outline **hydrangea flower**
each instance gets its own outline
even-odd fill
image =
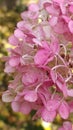
[[[15,30],[13,35],[9,37],[9,42],[13,47],[8,50],[9,52],[9,56],[5,59],[6,61],[5,68],[5,72],[9,74],[12,74],[13,78],[8,87],[8,90],[4,92],[2,96],[2,100],[5,102],[11,102],[12,109],[16,112],[21,112],[25,114],[28,114],[33,110],[37,111],[36,112],[33,118],[33,119],[40,118],[47,122],[53,122],[57,115],[59,114],[61,118],[62,118],[67,120],[69,116],[73,111],[73,100],[72,102],[73,94],[73,0],[39,0],[38,4],[30,4],[28,8],[28,11],[26,11],[22,13],[21,14],[22,21],[21,21],[17,23],[17,27]],[[65,122],[62,127],[58,129],[61,130],[68,130],[68,126],[70,130],[72,130],[71,125],[69,122]]]

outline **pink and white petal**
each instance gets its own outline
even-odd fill
[[[16,101],[13,101],[11,104],[13,111],[18,112],[20,111],[21,103]]]
[[[67,92],[68,96],[73,97],[73,89],[69,89],[71,90],[67,90]]]
[[[15,69],[11,66],[9,64],[5,67],[4,72],[8,73],[11,73],[15,71]]]
[[[12,102],[13,101],[15,96],[11,93],[10,93],[8,89],[7,91],[3,93],[2,97],[2,101],[7,102]]]

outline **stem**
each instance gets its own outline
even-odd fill
[[[64,81],[67,82],[72,78],[72,75],[70,71],[70,76]]]
[[[53,99],[56,93],[56,87],[51,98],[52,99]]]
[[[35,90],[37,93],[38,88],[43,84],[41,83],[38,85],[37,86]]]
[[[66,69],[66,66],[62,65],[56,65],[56,66],[52,68],[52,70],[56,69],[60,67],[65,67]]]
[[[59,58],[63,63],[67,68],[67,66],[65,62],[61,56],[57,53],[57,55]]]
[[[67,55],[66,46],[65,48],[64,44],[60,44],[64,49],[65,53],[65,57]]]

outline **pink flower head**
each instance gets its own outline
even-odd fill
[[[27,11],[22,12],[21,15],[22,20],[21,21],[17,23],[17,26],[14,32],[9,38],[9,43],[14,47],[8,49],[9,53],[9,55],[8,56],[4,58],[6,63],[4,71],[9,74],[11,75],[12,73],[13,80],[9,83],[8,90],[4,92],[2,96],[2,100],[5,102],[11,102],[11,106],[14,111],[16,112],[20,112],[24,114],[29,114],[32,110],[36,111],[34,116],[33,119],[42,118],[44,121],[49,122],[53,122],[58,114],[64,120],[68,120],[69,116],[69,115],[73,113],[73,59],[73,0],[39,0],[37,4],[30,4]],[[64,122],[62,127],[59,128],[59,130],[72,130],[72,126],[70,122],[66,121],[67,122]]]

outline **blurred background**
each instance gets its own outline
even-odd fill
[[[6,104],[1,101],[1,98],[2,92],[6,90],[8,85],[8,83],[10,79],[10,77],[6,74],[4,72],[4,66],[5,64],[2,58],[4,56],[8,55],[7,52],[7,48],[9,47],[8,42],[8,38],[13,32],[16,26],[16,23],[21,20],[20,15],[21,12],[26,10],[29,3],[33,2],[37,2],[37,0],[0,0],[0,130],[57,130],[57,128],[62,122],[62,121],[59,116],[58,118],[57,116],[57,118],[53,124],[52,126],[52,124],[43,122],[41,119],[36,121],[32,121],[32,114],[31,114],[27,116],[22,115],[24,114],[18,113],[14,113],[11,108],[9,103],[8,105],[6,102]]]

